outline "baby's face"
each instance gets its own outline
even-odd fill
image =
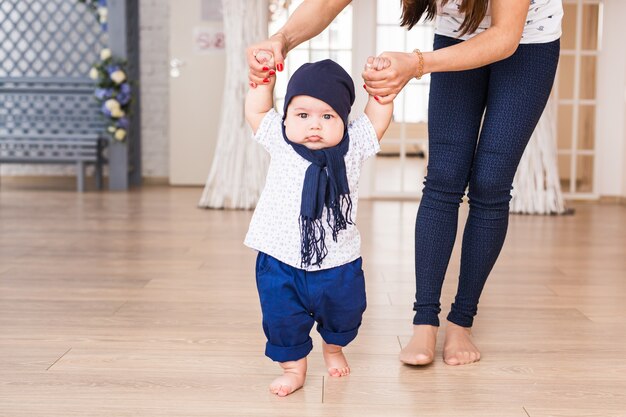
[[[301,95],[293,97],[287,109],[287,114],[284,121],[286,134],[290,141],[303,145],[312,150],[317,150],[334,146],[340,142],[343,136],[344,130],[344,123],[338,114],[325,102],[310,96]]]

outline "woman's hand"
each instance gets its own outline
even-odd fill
[[[413,53],[393,52],[383,52],[378,58],[383,58],[390,63],[386,68],[375,71],[365,69],[362,74],[366,87],[367,92],[376,98],[380,103],[385,104],[391,102],[410,80],[417,75],[419,61],[417,55]],[[375,58],[369,57],[368,62]]]
[[[270,77],[274,76],[276,70],[281,71],[284,69],[284,62],[288,49],[287,41],[286,37],[279,32],[265,41],[254,44],[247,47],[246,52],[247,61],[249,66],[249,84],[253,88],[260,84],[268,83]],[[273,57],[273,62],[271,62],[264,57],[258,57],[259,51],[269,51]]]
[[[249,80],[249,84],[251,88],[255,88],[259,85],[269,85],[273,87],[273,81],[274,81],[271,77],[275,75],[275,71],[274,69],[276,65],[274,58],[270,51],[266,50],[258,50],[253,50],[253,55],[256,63],[262,65],[264,70],[267,69],[267,76],[263,79],[261,83],[257,84]]]

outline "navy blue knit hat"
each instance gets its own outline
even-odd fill
[[[330,59],[326,59],[318,62],[304,64],[294,72],[290,79],[288,84],[284,103],[283,114],[286,115],[288,106],[292,98],[299,95],[305,95],[313,97],[323,101],[332,107],[342,119],[346,128],[351,107],[355,99],[355,92],[353,80],[347,72],[338,64]]]

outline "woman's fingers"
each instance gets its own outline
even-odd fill
[[[370,82],[375,82],[384,80],[388,80],[393,78],[393,68],[388,68],[379,71],[377,70],[369,70],[363,71],[362,76],[365,81],[369,85]]]
[[[388,95],[396,94],[394,91],[388,88],[375,89],[367,88],[368,93],[371,95],[379,97],[390,96]]]
[[[369,70],[363,71],[362,76],[365,82],[368,93],[374,95],[383,96],[387,96],[391,94],[398,94],[406,84],[413,76],[414,68],[414,61],[412,56],[408,53],[392,52],[385,52],[374,59],[373,64],[376,64],[376,70]]]
[[[253,81],[253,77],[249,76],[249,83],[252,88],[255,88],[259,84],[266,84],[270,82],[270,78],[276,74],[274,69],[275,65],[274,58],[271,52],[266,50],[262,50],[254,49],[253,52],[255,59],[258,63],[262,65],[260,76],[261,77],[260,81]],[[252,73],[252,70],[249,72]]]
[[[383,96],[379,95],[375,97],[377,97],[377,101],[381,104],[386,104],[390,103],[394,100],[397,95],[398,94],[388,94],[390,95]]]
[[[362,75],[367,89],[369,93],[381,94],[386,95],[399,92],[402,87],[396,79],[392,70],[387,69],[385,70],[364,72]]]
[[[394,95],[398,93],[394,90],[386,87],[380,88],[372,88],[366,85],[364,85],[365,89],[369,95],[376,96],[383,96]]]
[[[250,67],[249,72],[249,80],[250,86],[254,88],[257,84],[269,83],[269,77],[274,76],[275,72],[275,65],[273,56],[270,51],[253,48],[251,54],[253,62],[248,61]]]
[[[283,71],[284,67],[284,60],[288,51],[287,43],[287,39],[285,35],[281,32],[277,32],[268,40],[272,46],[271,51],[272,51],[275,63],[275,69],[278,71]]]
[[[284,60],[286,53],[286,37],[275,35],[273,37],[260,43],[254,44],[246,48],[246,57],[249,68],[249,82],[251,87],[268,82],[270,77],[275,76],[276,71],[282,71],[284,67]]]
[[[254,44],[246,49],[246,57],[249,68],[249,78],[250,82],[258,83],[262,82],[263,78],[266,78],[266,74],[268,73],[269,69],[263,69],[267,66],[263,63],[259,62],[256,57],[259,52],[262,49]]]

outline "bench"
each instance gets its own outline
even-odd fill
[[[77,172],[77,191],[85,191],[85,165],[95,165],[96,186],[102,189],[102,169],[105,162],[103,151],[108,142],[104,135],[105,129],[105,120],[100,111],[99,105],[94,96],[94,83],[90,79],[0,77],[0,163],[30,163],[75,164]]]

